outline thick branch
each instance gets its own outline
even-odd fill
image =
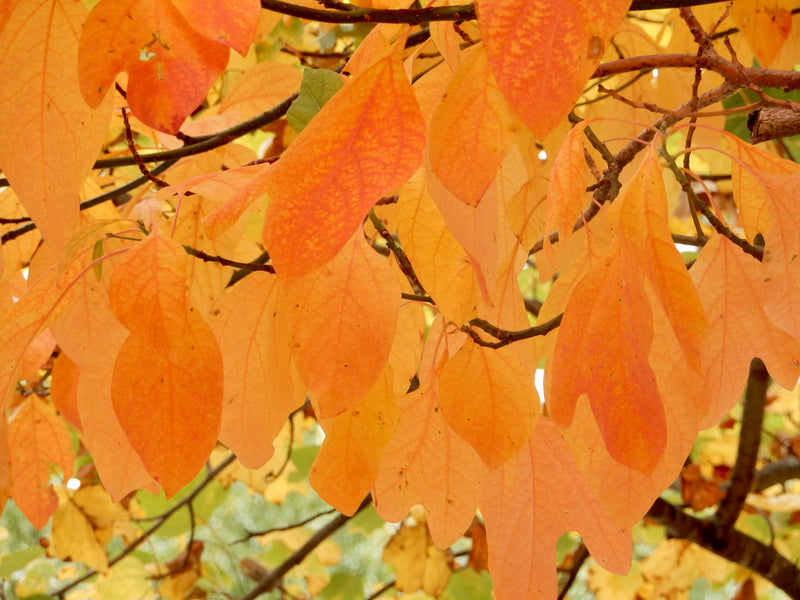
[[[760,442],[769,377],[765,366],[761,359],[755,358],[751,363],[743,406],[743,412],[740,424],[739,444],[736,461],[731,474],[729,487],[726,496],[720,504],[713,518],[720,535],[733,528],[736,520],[752,487]]]
[[[791,562],[773,548],[735,529],[728,529],[721,538],[718,534],[718,530],[712,521],[699,519],[685,513],[659,497],[648,512],[648,516],[656,520],[665,526],[670,537],[688,540],[730,561],[752,570],[765,578],[793,598],[800,598],[800,570]]]

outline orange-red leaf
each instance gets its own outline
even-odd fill
[[[35,395],[30,395],[14,415],[8,426],[8,439],[10,451],[11,473],[11,493],[18,507],[37,529],[42,529],[58,504],[57,498],[50,486],[50,478],[58,472],[65,478],[72,474],[73,462],[72,441],[66,426],[53,408]]]
[[[123,70],[128,73],[127,99],[132,110],[139,119],[156,129],[170,133],[177,132],[185,118],[201,103],[211,85],[227,64],[230,50],[224,45],[213,42],[197,32],[170,0],[102,0],[91,12],[83,28],[78,55],[81,91],[90,105],[97,106],[113,85],[116,75]]]
[[[263,236],[278,273],[305,274],[331,259],[353,235],[369,210],[378,199],[408,178],[420,164],[425,143],[424,122],[414,94],[403,70],[400,53],[396,49],[372,66],[337,93],[302,132],[271,170],[268,182],[269,198]]]
[[[320,418],[332,417],[356,405],[362,399],[378,378],[387,362],[395,333],[400,296],[400,286],[390,265],[370,247],[359,232],[327,265],[301,278],[288,278],[284,281],[286,296],[278,315],[289,338],[295,364]]]
[[[280,304],[282,291],[277,284],[277,277],[261,272],[253,272],[223,295],[213,308],[211,325],[218,339],[225,369],[224,399],[219,436],[219,440],[235,452],[241,463],[250,468],[260,468],[273,455],[273,440],[277,437],[291,412],[303,404],[305,392],[293,376],[293,368],[290,363],[290,348],[282,336],[283,330],[276,325],[276,312]]]
[[[194,30],[209,40],[226,45],[243,55],[246,54],[259,22],[260,4],[257,0],[238,0],[234,2],[227,0],[171,0]]]
[[[606,258],[601,260],[575,287],[568,301],[558,335],[550,372],[552,386],[547,399],[551,416],[559,426],[565,428],[572,421],[575,404],[581,394],[587,394],[610,453],[620,462],[647,473],[653,470],[666,445],[665,417],[654,375],[648,361],[653,335],[652,317],[641,274],[629,249],[623,244],[617,243]]]
[[[105,138],[110,118],[111,102],[102,103],[99,97],[95,110],[87,106],[80,93],[77,67],[78,37],[87,12],[82,3],[69,0],[38,0],[18,3],[0,37],[0,80],[5,82],[0,88],[0,166],[13,187],[18,197],[44,237],[57,253],[64,248],[72,230],[79,225],[79,193]],[[19,145],[24,139],[24,151]]]
[[[463,51],[460,63],[450,82],[441,102],[434,113],[430,128],[430,137],[428,151],[433,173],[447,188],[463,201],[472,206],[477,204],[491,183],[505,155],[513,144],[522,126],[498,88],[492,73],[482,44],[477,44]]]
[[[147,469],[170,496],[191,480],[203,466],[216,442],[220,423],[223,388],[223,369],[219,347],[208,325],[187,301],[185,283],[187,256],[181,246],[156,232],[127,253],[113,272],[109,286],[109,300],[117,318],[131,333],[122,345],[115,363],[111,386],[113,404],[120,422]]]
[[[459,436],[472,446],[489,468],[495,468],[519,452],[530,436],[535,416],[540,410],[539,398],[533,383],[533,373],[528,370],[514,351],[508,348],[493,349],[480,346],[470,340],[439,370],[439,402],[445,420]]]
[[[491,473],[485,485],[481,511],[485,518],[489,548],[489,566],[498,600],[529,598],[554,598],[558,592],[554,553],[556,542],[564,532],[577,530],[591,551],[593,558],[605,568],[621,574],[627,571],[631,560],[632,546],[629,532],[616,526],[601,501],[584,480],[569,449],[551,421],[538,415],[532,439],[514,458]]]
[[[596,66],[600,61],[612,36],[621,22],[630,3],[626,0],[603,2],[592,0],[480,0],[477,4],[479,24],[490,63],[500,88],[517,113],[536,136],[543,137],[569,112]]]

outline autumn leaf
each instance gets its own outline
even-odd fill
[[[260,3],[256,0],[244,0],[233,3],[223,0],[171,0],[193,29],[208,40],[226,45],[235,50],[242,55],[246,54],[258,24],[260,9]]]
[[[400,297],[400,286],[390,266],[368,246],[360,234],[356,234],[338,254],[323,267],[303,277],[283,279],[286,292],[278,318],[288,337],[294,363],[320,418],[329,418],[354,407],[366,394],[383,371],[389,356],[395,331]]]
[[[537,416],[532,438],[515,457],[492,471],[485,484],[481,510],[485,518],[489,548],[489,568],[495,583],[495,594],[499,600],[515,598],[551,598],[557,595],[554,549],[558,538],[566,531],[578,530],[594,557],[604,568],[620,573],[627,572],[631,558],[632,546],[629,532],[616,526],[600,500],[585,482],[567,446],[551,421],[544,416]]]
[[[235,452],[242,463],[251,468],[259,468],[273,455],[273,441],[281,430],[291,412],[303,404],[305,394],[290,363],[290,348],[277,324],[276,314],[284,293],[275,276],[260,272],[254,272],[227,291],[213,307],[211,324],[219,344],[225,368],[224,395],[219,440]]]
[[[279,273],[304,274],[330,260],[352,236],[374,203],[383,195],[401,183],[414,172],[421,162],[425,140],[422,116],[411,88],[403,70],[399,51],[393,50],[342,89],[329,101],[272,168],[268,181],[269,202],[263,232],[264,242]]]
[[[118,73],[126,71],[128,75],[127,99],[132,111],[141,120],[156,129],[175,134],[185,119],[202,101],[211,85],[227,64],[229,52],[225,45],[211,42],[194,27],[170,0],[102,0],[91,12],[83,27],[78,55],[81,93],[91,106],[98,106],[106,96]],[[242,34],[224,27],[222,34],[216,24],[203,17],[199,24],[206,34],[238,37]],[[200,7],[192,8],[192,3],[182,2],[192,17]],[[228,42],[241,47],[241,41],[228,38]]]
[[[770,66],[786,41],[792,28],[792,10],[796,6],[789,0],[741,0],[732,6],[731,14],[759,62],[766,67]]]
[[[27,398],[13,416],[8,425],[8,442],[10,451],[11,485],[11,495],[19,508],[37,529],[42,529],[58,505],[58,500],[50,484],[51,477],[58,475],[63,479],[71,475],[74,460],[71,437],[64,423],[51,406],[33,394]]]
[[[539,398],[534,386],[532,375],[514,352],[506,348],[492,349],[480,346],[470,340],[438,372],[439,403],[445,420],[462,439],[472,446],[490,469],[498,467],[519,452],[531,434],[535,415],[540,411]]]
[[[513,144],[522,126],[518,119],[509,108],[494,79],[482,44],[477,44],[463,51],[459,66],[433,116],[429,132],[428,152],[433,174],[454,194],[469,205],[476,205],[492,181],[505,155]],[[473,162],[483,165],[480,169],[472,168]]]
[[[500,88],[518,115],[534,134],[541,138],[551,131],[566,115],[582,91],[588,79],[603,56],[614,32],[619,26],[630,3],[626,0],[600,3],[590,0],[549,0],[532,3],[525,0],[482,0],[477,3],[478,20],[489,61]]]
[[[438,402],[435,385],[429,380],[417,390],[397,400],[400,416],[396,430],[384,449],[373,491],[376,511],[388,521],[400,521],[414,504],[420,504],[425,507],[432,538],[439,547],[447,547],[460,537],[473,519],[478,503],[481,486],[487,470],[474,450],[453,431],[443,418]]]
[[[181,246],[156,231],[127,253],[113,272],[109,286],[109,301],[116,317],[130,331],[121,348],[115,362],[111,385],[113,405],[120,422],[147,469],[170,496],[191,480],[203,466],[217,439],[221,415],[223,369],[219,347],[209,327],[186,298],[185,279],[188,257]],[[181,461],[172,460],[177,453],[183,457]]]
[[[87,13],[82,3],[69,0],[20,1],[12,11],[8,22],[0,34],[0,77],[8,83],[0,88],[0,167],[44,238],[58,253],[63,251],[72,231],[79,223],[79,192],[104,141],[111,114],[111,98],[104,102],[101,96],[91,109],[83,100],[77,81],[79,71],[77,67],[78,37]],[[21,139],[27,140],[24,153],[19,150]]]

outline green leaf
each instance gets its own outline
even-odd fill
[[[325,600],[344,600],[362,597],[364,592],[363,587],[363,583],[360,577],[351,573],[343,573],[341,572],[332,574],[330,581],[320,594],[320,597]]]
[[[334,71],[322,69],[304,69],[302,82],[298,97],[292,104],[287,113],[287,120],[290,126],[298,133],[302,131],[311,120],[320,110],[325,103],[329,101],[344,84],[342,77]]]
[[[492,581],[487,571],[482,571],[480,574],[471,569],[465,569],[454,573],[450,579],[446,588],[440,598],[440,600],[457,600],[463,598],[468,598],[471,600],[489,600],[492,596]]]
[[[35,559],[45,557],[45,550],[40,546],[31,546],[9,554],[0,559],[0,578],[8,578],[15,572],[25,567]]]

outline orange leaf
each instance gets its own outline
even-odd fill
[[[760,262],[743,252],[722,236],[716,235],[711,237],[700,253],[691,271],[711,326],[708,337],[702,348],[702,361],[704,377],[704,395],[709,405],[707,414],[700,424],[701,429],[716,424],[738,401],[746,379],[751,359],[756,355],[764,361],[772,377],[785,388],[793,389],[798,379],[800,358],[800,346],[788,333],[777,327],[764,310],[765,285]]]
[[[227,0],[171,0],[194,30],[204,37],[211,41],[221,43],[235,50],[241,55],[245,55],[258,25],[261,7],[258,0],[238,0],[234,3]]]
[[[576,401],[581,394],[587,394],[609,451],[616,460],[647,473],[652,471],[664,450],[666,439],[664,410],[648,358],[653,337],[652,315],[641,274],[629,249],[618,240],[607,256],[577,283],[567,303],[559,330],[550,370],[552,385],[547,401],[553,420],[564,429],[572,420]]]
[[[41,0],[18,3],[7,24],[0,35],[0,77],[5,83],[0,89],[0,165],[23,205],[57,255],[63,250],[71,233],[79,224],[79,192],[104,141],[111,114],[111,100],[102,104],[100,97],[93,110],[83,101],[77,82],[78,35],[87,13],[82,3],[69,0]],[[25,150],[20,152],[20,140],[25,140]]]
[[[506,461],[519,451],[530,436],[535,415],[540,411],[538,395],[533,383],[533,375],[517,356],[516,352],[508,348],[493,349],[480,346],[470,340],[439,370],[439,402],[445,420],[462,439],[472,446],[489,468],[494,468]]]
[[[447,547],[456,541],[470,525],[477,508],[481,485],[485,478],[487,470],[473,449],[455,434],[443,418],[438,403],[434,385],[429,381],[413,392],[399,399],[400,421],[393,436],[384,449],[373,491],[376,510],[387,521],[401,521],[413,505],[422,504],[428,512],[428,522],[433,539],[439,547]]]
[[[321,498],[345,514],[353,514],[373,486],[378,470],[378,463],[384,448],[396,429],[400,417],[393,390],[391,368],[386,368],[367,395],[354,407],[334,417],[321,420],[326,436],[311,469],[309,481]]]
[[[167,495],[171,496],[192,479],[203,466],[216,442],[220,424],[223,389],[223,368],[219,347],[209,327],[187,300],[185,284],[187,256],[180,245],[154,230],[153,234],[127,253],[112,274],[109,286],[109,300],[116,317],[131,332],[123,344],[115,362],[111,385],[113,405],[121,424],[148,471],[163,487]]]
[[[483,44],[477,44],[463,51],[460,63],[450,82],[441,102],[434,113],[430,128],[429,155],[433,173],[446,187],[464,202],[474,206],[479,202],[491,183],[505,155],[514,143],[522,126],[515,114],[511,111],[490,70]]]
[[[52,382],[50,388],[51,400],[58,411],[72,427],[80,431],[81,427],[77,401],[77,394],[79,374],[79,367],[62,351],[54,362],[51,373]]]
[[[616,526],[598,497],[587,485],[576,465],[575,460],[552,422],[542,416],[537,416],[532,437],[519,454],[492,472],[485,484],[481,510],[485,519],[489,548],[489,568],[492,575],[498,600],[517,598],[554,598],[558,594],[554,548],[559,538],[564,532],[577,530],[591,551],[593,558],[603,567],[618,573],[627,572],[631,560],[632,544],[629,532]]]
[[[412,90],[403,70],[400,50],[395,50],[372,66],[336,94],[301,133],[271,170],[268,182],[269,202],[262,236],[279,273],[306,274],[331,259],[354,234],[369,210],[380,197],[407,179],[420,164],[425,141],[423,119]]]
[[[97,106],[104,98],[119,72],[128,71],[127,99],[132,111],[141,121],[161,131],[176,133],[184,120],[203,100],[210,86],[227,64],[230,52],[225,45],[211,42],[196,31],[170,0],[101,0],[91,12],[83,28],[78,55],[81,91],[90,105]]]
[[[265,108],[276,105],[298,91],[302,80],[302,71],[296,67],[275,61],[267,60],[259,63],[245,72],[236,82],[230,91],[223,99],[219,106],[220,113],[235,112],[239,114],[241,119],[248,119],[264,112]]]
[[[235,452],[241,463],[250,468],[260,468],[273,454],[273,440],[277,437],[291,412],[303,404],[305,393],[293,373],[288,345],[281,335],[282,331],[276,324],[276,311],[280,305],[282,293],[276,277],[262,272],[253,272],[223,295],[213,308],[211,325],[218,339],[225,369],[224,398],[219,436],[219,440]]]
[[[735,21],[761,65],[769,67],[780,51],[789,36],[792,26],[792,11],[797,5],[791,0],[739,0],[731,7],[731,16]]]
[[[566,116],[604,54],[609,41],[620,24],[630,4],[628,0],[601,2],[593,0],[481,0],[477,3],[478,20],[489,61],[500,88],[517,113],[536,136],[542,138]]]
[[[354,406],[363,398],[382,372],[387,362],[395,333],[400,295],[400,286],[390,265],[370,247],[359,232],[327,265],[302,278],[288,278],[284,280],[286,296],[278,314],[289,337],[294,362],[320,418],[332,417]]]
[[[51,328],[64,354],[74,360],[80,371],[76,391],[77,408],[84,442],[91,452],[95,467],[104,486],[114,500],[118,501],[132,491],[141,488],[153,488],[154,482],[145,469],[140,458],[133,448],[114,411],[111,396],[111,379],[115,358],[128,334],[127,330],[118,322],[111,311],[105,286],[89,275],[76,282],[74,298]],[[55,372],[53,376],[55,386],[56,376]]]
[[[0,406],[4,406],[8,392],[16,381],[15,377],[23,354],[39,333],[49,326],[63,310],[72,293],[71,280],[75,273],[72,269],[61,272],[54,266],[36,280],[25,293],[4,316],[0,324],[0,364],[3,368],[0,372]]]
[[[73,464],[72,440],[66,427],[51,405],[47,404],[36,396],[31,394],[24,402],[12,418],[8,426],[8,438],[12,479],[11,484],[11,493],[18,507],[37,529],[42,529],[58,505],[57,497],[50,486],[50,479],[58,470],[65,479],[72,474]]]

